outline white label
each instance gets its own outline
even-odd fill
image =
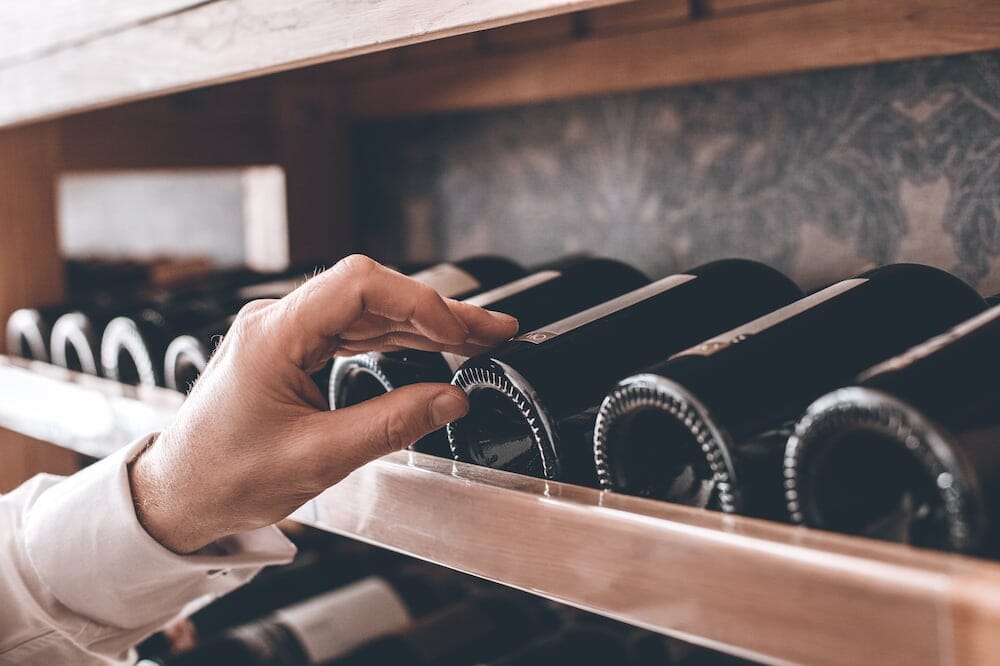
[[[272,298],[281,298],[287,295],[304,283],[303,279],[299,278],[291,279],[278,280],[249,286],[241,288],[238,293],[241,298],[251,299]]]
[[[370,640],[400,631],[410,625],[411,617],[405,606],[391,586],[382,578],[370,577],[350,585],[278,611],[272,617],[290,630],[300,641],[311,663],[320,664],[338,658]]]
[[[548,270],[535,273],[467,299],[463,302],[476,306],[484,307],[508,297],[522,292],[560,277],[561,272],[553,270]]]
[[[576,329],[598,319],[612,314],[695,279],[696,276],[687,274],[675,274],[561,320],[545,326],[544,329],[540,329],[518,336],[515,340],[538,344]]]
[[[918,360],[922,359],[955,342],[988,324],[1000,317],[1000,306],[996,306],[954,327],[943,333],[913,347],[903,353],[870,368],[859,376],[858,381],[863,381],[879,373],[901,369]]]
[[[464,356],[450,352],[442,352],[441,354],[450,371],[452,374],[456,373],[459,368],[468,358]]]
[[[410,277],[431,287],[443,297],[448,298],[479,289],[480,284],[477,279],[465,271],[450,263],[441,263],[425,270],[414,273]]]
[[[782,322],[825,302],[866,282],[867,278],[857,278],[842,281],[738,327],[730,330],[688,349],[675,354],[672,358],[689,355],[709,356],[732,345],[737,344]]]

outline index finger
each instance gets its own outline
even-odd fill
[[[426,338],[442,345],[459,345],[469,336],[469,328],[448,306],[442,297],[430,287],[383,266],[363,255],[353,255],[342,260],[329,270],[310,280],[280,301],[275,333],[279,344],[299,367],[312,367],[331,356],[339,342],[339,334],[367,312],[400,323],[406,322]]]

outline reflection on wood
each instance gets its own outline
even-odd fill
[[[24,363],[18,360],[0,357],[0,426],[42,440],[94,457],[103,457],[143,435],[160,430],[170,422],[184,398],[181,394],[162,389],[124,386],[107,380],[71,372],[42,363]]]
[[[771,663],[850,664],[949,664],[955,647],[950,636],[972,632],[995,648],[985,629],[1000,621],[1000,609],[987,599],[1000,598],[1000,565],[819,532],[559,484],[406,452],[395,454],[364,467],[296,513],[299,520],[664,633]],[[951,616],[951,590],[977,586],[977,598]],[[985,664],[994,652],[983,649]]]

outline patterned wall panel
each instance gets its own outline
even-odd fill
[[[532,262],[570,251],[589,250],[627,259],[656,276],[720,256],[747,256],[769,261],[811,288],[874,264],[903,260],[921,261],[952,270],[989,293],[1000,289],[1000,52],[809,73],[773,78],[610,96],[517,108],[367,124],[354,131],[356,209],[363,224],[367,252],[390,259],[421,259],[493,251]]]

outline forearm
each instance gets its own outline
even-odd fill
[[[263,565],[289,561],[295,550],[273,526],[213,543],[212,551],[225,555],[177,555],[157,543],[139,526],[133,506],[126,464],[147,444],[145,439],[67,479],[44,475],[36,477],[14,492],[0,498],[0,636],[0,664],[112,663],[126,659],[132,646],[177,615],[186,605],[200,598],[221,595],[251,579]]]

